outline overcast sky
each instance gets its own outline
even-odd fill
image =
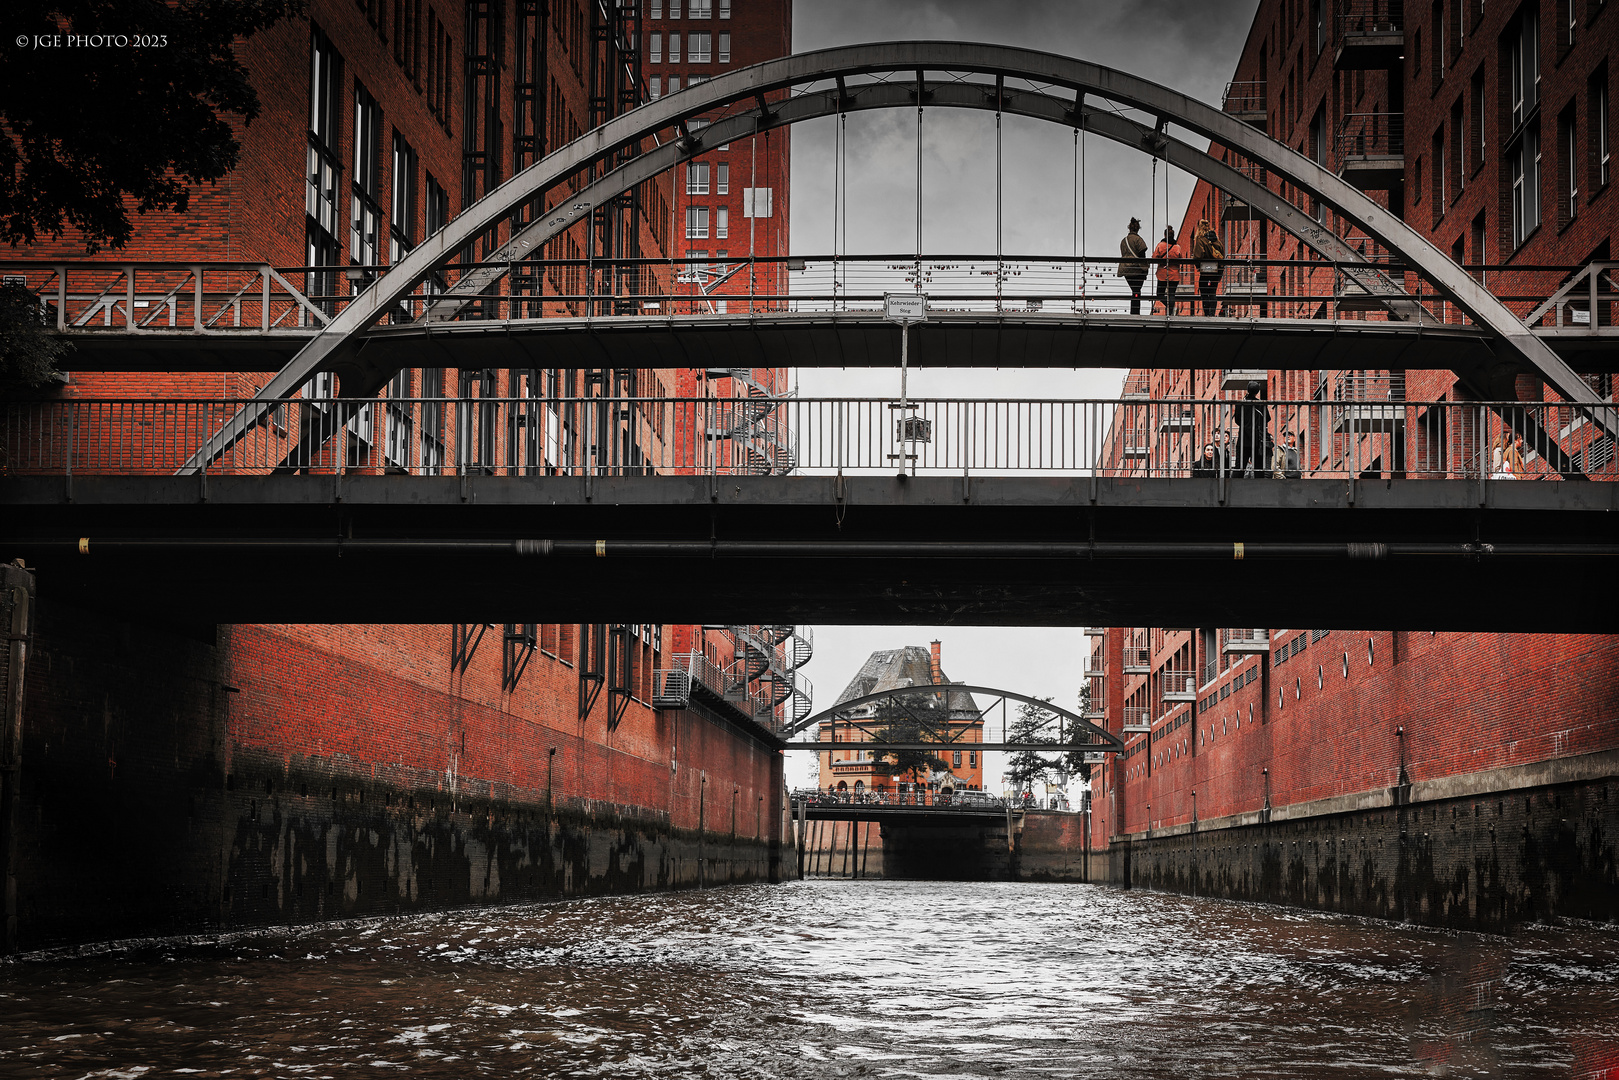
[[[794,50],[800,52],[868,41],[922,39],[985,42],[1041,49],[1116,67],[1217,104],[1246,38],[1258,0],[1151,0],[1129,3],[1083,0],[800,0],[794,6]],[[1078,658],[1087,649],[1081,629],[817,626],[815,659],[804,670],[814,684],[817,709],[831,705],[871,651],[942,641],[944,671],[951,679],[1045,697],[1072,709],[1079,689]],[[995,251],[994,117],[988,113],[931,109],[923,122],[923,246],[925,253],[974,253]],[[915,244],[916,113],[898,110],[854,115],[847,120],[848,252],[908,252]],[[1072,254],[1075,220],[1074,144],[1070,130],[1017,117],[1003,120],[1004,251],[1019,254]],[[1114,255],[1128,219],[1178,223],[1194,183],[1184,173],[1171,176],[1166,200],[1164,164],[1158,164],[1156,199],[1148,199],[1152,159],[1091,136],[1085,146],[1083,225],[1086,252]],[[791,239],[795,254],[829,254],[833,243],[834,123],[828,120],[796,125],[792,134]],[[1123,372],[971,372],[932,370],[913,373],[909,389],[917,396],[1112,397],[1119,392]],[[858,396],[896,393],[895,372],[799,371],[800,393],[806,396]],[[789,754],[789,784],[806,783],[810,754]],[[985,786],[999,789],[1000,755],[991,755]]]

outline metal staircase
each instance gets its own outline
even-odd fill
[[[778,408],[779,402],[788,395],[777,394],[759,382],[749,368],[717,368],[706,370],[709,379],[730,379],[733,397],[717,399],[707,436],[717,446],[730,445],[729,455],[718,463],[723,470],[738,475],[777,476],[791,474],[798,464],[785,419]]]
[[[755,719],[773,729],[793,725],[810,715],[812,708],[812,686],[799,670],[813,657],[813,634],[811,628],[786,625],[747,625],[724,627],[732,640],[739,667],[746,683],[741,692],[764,705],[769,717],[755,714]],[[757,695],[749,694],[748,688],[756,684],[761,688]]]

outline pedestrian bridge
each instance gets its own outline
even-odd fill
[[[7,504],[0,543],[51,573],[55,595],[211,622],[478,621],[1080,625],[1325,625],[1414,629],[1615,631],[1616,483],[1614,447],[1576,405],[1405,401],[1393,383],[1350,381],[1338,400],[1273,402],[638,398],[294,399],[205,470],[180,476],[173,470],[234,416],[234,402],[189,400],[63,401],[8,405],[0,432],[0,500]],[[1301,453],[1297,476],[1244,475],[1250,445],[1260,456],[1291,434]],[[1508,603],[1499,586],[1527,574],[1564,585],[1558,604]],[[1492,446],[1509,444],[1518,463],[1509,481],[1493,460]],[[1211,468],[1196,460],[1204,445],[1221,447]]]
[[[1184,290],[1173,314],[1147,300],[1134,315],[1116,257],[902,255],[726,259],[671,273],[668,262],[599,260],[588,269],[615,292],[488,296],[455,319],[429,319],[431,295],[413,295],[356,339],[370,362],[382,368],[627,368],[708,369],[898,367],[900,328],[882,315],[883,294],[928,289],[929,318],[912,328],[908,360],[916,367],[1006,367],[1336,370],[1364,368],[1372,354],[1383,369],[1488,371],[1501,362],[1491,347],[1495,336],[1418,279],[1412,282],[1410,311],[1398,318],[1356,279],[1364,264],[1242,258],[1227,261],[1210,299],[1195,298],[1196,271],[1183,265]],[[277,372],[320,335],[359,294],[305,295],[291,280],[336,280],[337,268],[276,268],[261,264],[64,263],[20,260],[0,263],[0,270],[27,280],[40,296],[44,315],[75,348],[61,361],[69,370],[152,372]],[[1601,282],[1597,310],[1613,304],[1612,263],[1562,267],[1482,267],[1481,275],[1554,353],[1581,371],[1610,372],[1619,366],[1619,329],[1607,318],[1590,319],[1590,282]],[[743,273],[787,282],[784,292],[719,297],[708,290]],[[529,262],[527,272],[549,280],[580,280],[584,263]]]

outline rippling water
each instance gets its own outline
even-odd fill
[[[160,941],[84,956],[34,956],[0,966],[0,1074],[35,1077],[376,1076],[378,1067],[424,1076],[832,1076],[1343,1077],[1433,1075],[1569,1077],[1574,1059],[1599,1060],[1619,1046],[1619,929],[1532,929],[1512,938],[1457,935],[1277,908],[1069,885],[809,881],[799,883],[465,912],[200,941]]]

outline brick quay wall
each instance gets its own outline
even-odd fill
[[[15,853],[18,949],[141,936],[251,928],[456,907],[778,879],[796,872],[784,834],[781,757],[762,737],[699,712],[631,706],[617,727],[608,731],[604,699],[580,722],[573,708],[530,711],[466,685],[442,686],[442,664],[415,670],[409,641],[391,639],[450,627],[156,627],[53,604],[47,594],[36,619],[26,685]],[[332,637],[363,638],[396,661],[385,668],[330,649]]]

